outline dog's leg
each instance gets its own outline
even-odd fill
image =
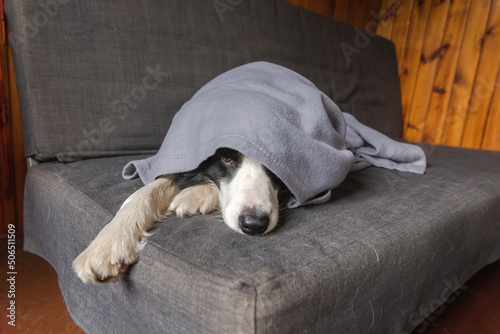
[[[198,214],[207,214],[213,211],[218,207],[219,201],[219,191],[215,184],[209,183],[192,186],[184,189],[174,198],[167,211],[175,211],[178,217],[190,216]]]
[[[138,190],[126,200],[112,221],[106,225],[88,247],[73,262],[73,268],[83,282],[103,283],[114,282],[118,280],[129,265],[137,260],[139,252],[143,246],[148,232],[166,211],[175,196],[180,192],[175,183],[176,175],[170,175],[158,179]]]

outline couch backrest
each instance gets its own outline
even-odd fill
[[[85,0],[5,0],[5,8],[11,33],[9,38],[13,49],[22,116],[26,155],[39,160],[59,159],[63,161],[94,157],[153,152],[158,149],[175,113],[201,86],[220,73],[248,62],[263,60],[286,66],[307,77],[336,102],[342,110],[354,114],[359,120],[392,137],[401,137],[401,104],[396,60],[392,43],[353,27],[302,9],[280,0]]]

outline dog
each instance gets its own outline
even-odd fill
[[[73,262],[73,269],[84,283],[110,283],[119,280],[129,265],[137,261],[139,253],[144,246],[150,230],[165,214],[174,213],[179,217],[183,217],[210,213],[220,207],[223,219],[227,226],[237,232],[248,235],[263,235],[273,230],[277,225],[279,217],[279,203],[288,196],[289,191],[281,180],[261,163],[235,150],[227,148],[220,148],[194,170],[177,174],[164,175],[133,193],[123,204],[113,220],[107,224],[91,243]]]

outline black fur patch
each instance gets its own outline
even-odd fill
[[[241,164],[242,156],[238,151],[226,148],[221,148],[216,151],[216,153],[201,163],[195,170],[183,173],[181,173],[176,181],[177,185],[181,190],[195,185],[207,183],[214,183],[218,188],[222,180],[228,181],[233,178],[236,173],[238,168]]]
[[[222,181],[229,183],[236,173],[241,165],[242,159],[243,158],[241,153],[235,150],[227,148],[221,148],[216,151],[216,153],[201,163],[195,170],[179,174],[179,176],[176,181],[177,186],[182,190],[195,185],[207,183],[213,183],[219,188]],[[273,173],[267,168],[263,166],[266,173],[270,179],[273,185],[278,191],[280,204],[282,203],[290,196],[290,192],[282,181]]]

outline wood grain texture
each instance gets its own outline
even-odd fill
[[[406,132],[406,139],[418,142],[422,140],[423,130],[425,126],[426,114],[425,112],[429,107],[433,85],[431,84],[434,80],[439,61],[449,49],[449,45],[442,43],[450,5],[450,0],[440,1],[442,0],[432,0],[425,34],[416,77],[415,85],[408,111],[408,120]]]
[[[408,132],[410,112],[418,72],[427,24],[431,7],[431,0],[419,0],[414,6],[410,18],[410,23],[406,43],[402,54],[400,72],[400,81],[402,96],[402,103],[403,121],[404,127],[403,131],[405,138]]]
[[[471,148],[481,148],[486,123],[490,109],[499,107],[491,104],[493,94],[495,90],[496,82],[500,68],[500,0],[494,0],[490,12],[486,30],[481,40],[482,49],[478,67],[474,82],[474,86],[467,111],[467,115],[464,130],[462,136],[461,146]]]
[[[409,0],[405,1],[396,1],[397,7],[393,8],[393,10],[395,13],[394,26],[391,39],[394,43],[396,54],[399,64],[398,63],[399,72],[402,73],[402,60],[405,54],[406,44],[407,46],[408,33],[410,26],[411,20],[411,16],[415,2],[415,0]]]
[[[394,42],[399,65],[404,125],[404,136],[406,140],[465,147],[500,150],[498,115],[499,111],[498,91],[500,66],[500,0],[383,0],[381,12],[397,5],[396,17],[391,17],[386,26],[379,24],[378,34]]]
[[[500,71],[496,79],[495,90],[493,96],[484,134],[481,148],[487,150],[498,150],[500,141]]]
[[[447,49],[440,58],[433,84],[428,108],[421,113],[426,113],[425,125],[422,136],[421,141],[428,143],[439,143],[442,136],[446,114],[451,96],[451,92],[459,55],[459,51],[461,47],[471,0],[464,1],[454,1],[451,3],[442,43],[442,47]]]
[[[399,2],[396,0],[383,0],[380,7],[385,9],[379,11],[378,18],[379,23],[377,28],[377,33],[378,35],[388,39],[391,39],[394,28],[395,23],[396,13],[395,9],[397,8]]]
[[[469,106],[472,94],[482,48],[482,41],[485,33],[492,1],[483,0],[481,1],[472,1],[467,25],[455,75],[450,103],[448,109],[441,143],[453,146],[460,146],[461,141]]]

